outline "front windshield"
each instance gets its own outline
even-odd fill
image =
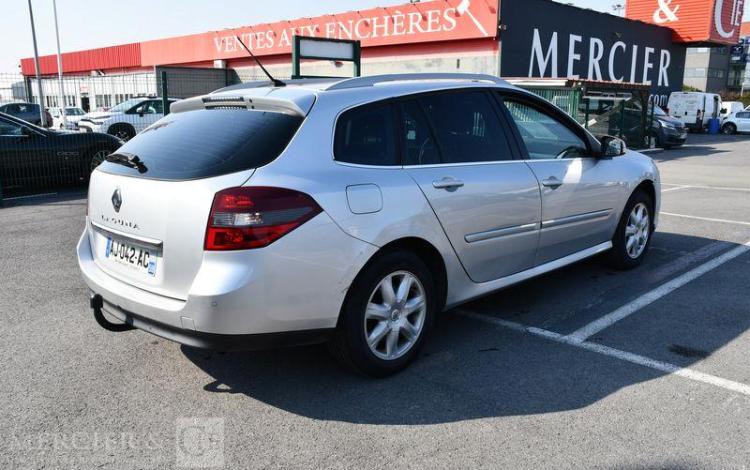
[[[653,106],[654,115],[659,116],[667,116],[667,114],[661,107],[657,105],[658,106]]]
[[[79,116],[84,114],[82,110],[78,108],[66,108],[66,114],[72,116]]]
[[[140,103],[146,99],[144,98],[137,98],[133,99],[127,100],[111,108],[108,112],[123,112],[128,110],[132,107]]]

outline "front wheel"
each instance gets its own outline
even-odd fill
[[[112,152],[107,149],[101,149],[93,152],[89,162],[89,172],[94,171],[99,165],[105,161],[107,156],[109,156]]]
[[[732,135],[736,134],[737,130],[736,126],[732,123],[727,123],[722,126],[722,133],[726,135]]]
[[[614,268],[626,270],[634,268],[641,264],[649,248],[653,231],[654,213],[654,203],[651,198],[645,191],[639,190],[631,196],[626,206],[613,239],[613,247],[609,253],[609,262]]]
[[[367,266],[357,277],[352,285],[344,303],[336,335],[329,344],[330,351],[341,363],[358,372],[369,376],[380,377],[391,375],[404,369],[417,357],[434,320],[436,306],[434,281],[426,265],[415,254],[405,251],[393,251],[383,255]]]
[[[125,142],[126,142],[133,138],[136,134],[135,129],[131,125],[127,124],[113,124],[108,130],[108,134],[112,135]]]

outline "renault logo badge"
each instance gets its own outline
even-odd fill
[[[112,196],[111,201],[115,212],[119,213],[122,203],[121,191],[119,187],[117,188],[116,188]]]

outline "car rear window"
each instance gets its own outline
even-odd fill
[[[142,178],[166,180],[184,180],[213,177],[263,166],[277,158],[286,147],[303,121],[301,117],[272,112],[226,109],[213,109],[171,114],[161,119],[121,147],[116,153],[136,155],[143,165],[138,169],[113,162],[104,162],[100,167],[104,172]]]

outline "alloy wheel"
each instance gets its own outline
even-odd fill
[[[92,157],[90,167],[91,172],[98,167],[102,163],[103,163],[106,158],[110,153],[108,150],[98,150]]]
[[[380,359],[389,360],[398,359],[408,352],[417,342],[423,330],[427,309],[426,293],[419,279],[411,273],[406,271],[397,271],[386,276],[374,289],[367,304],[364,323],[364,331],[367,343],[372,353]]]
[[[650,218],[648,209],[644,203],[638,203],[632,210],[629,216],[626,226],[625,231],[626,250],[628,255],[631,259],[638,259],[644,251],[648,242],[650,235]]]
[[[125,142],[127,142],[131,137],[129,132],[125,130],[117,130],[114,134],[114,136],[121,140]]]

